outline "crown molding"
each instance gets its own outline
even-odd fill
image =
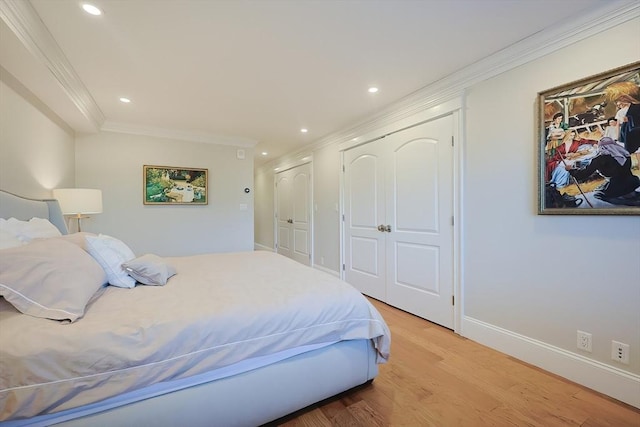
[[[33,106],[68,134],[74,136],[76,131],[64,120],[59,116],[47,105],[43,102],[32,92],[25,86],[12,74],[0,65],[0,81],[6,84],[10,88],[26,100]]]
[[[248,138],[238,137],[233,137],[218,135],[207,133],[154,127],[109,121],[105,121],[99,130],[103,131],[130,134],[160,138],[202,143],[252,148],[259,142]]]
[[[104,115],[55,40],[29,1],[21,0],[0,0],[0,16],[32,55],[37,58],[47,67],[69,97],[73,103],[96,131],[100,128],[105,119]]]
[[[265,164],[260,168],[273,168],[285,160],[332,144],[346,141],[411,116],[462,95],[466,88],[606,30],[640,16],[640,3],[636,0],[614,0],[561,25],[555,25],[528,37],[494,54],[466,67],[403,98],[364,120],[356,123],[348,128],[330,134],[295,152],[286,154]],[[257,142],[249,139],[227,137],[201,133],[105,122],[104,115],[29,1],[21,0],[0,0],[0,16],[28,50],[48,68],[71,100],[96,131],[102,130],[217,144],[253,147]]]
[[[640,17],[640,2],[636,0],[614,0],[579,16],[574,20],[547,28],[497,52],[419,90],[410,94],[373,115],[345,129],[332,133],[301,149],[261,165],[259,169],[272,169],[303,153],[311,152],[336,143],[341,143],[371,132],[456,98],[463,96],[466,90],[473,85],[513,69],[628,21]]]

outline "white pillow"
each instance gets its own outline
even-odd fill
[[[22,221],[15,218],[10,218],[7,220],[0,221],[0,229],[8,232],[12,234],[22,241],[27,242],[37,238],[45,238],[61,236],[61,232],[50,222],[46,219],[34,217],[28,221]]]
[[[83,316],[86,306],[94,294],[102,287],[106,280],[105,273],[97,262],[79,247],[66,241],[55,239],[43,239],[24,245],[0,251],[0,295],[22,313],[42,318],[74,321]]]
[[[101,234],[97,236],[86,236],[87,250],[92,257],[102,266],[107,276],[108,283],[114,286],[124,288],[131,288],[135,287],[136,281],[131,277],[127,273],[121,266],[125,262],[134,259],[135,255],[131,249],[122,241],[110,236]]]
[[[175,268],[158,256],[153,254],[146,254],[122,264],[122,267],[126,270],[128,274],[138,282],[145,285],[152,285],[161,286],[166,284],[169,278],[176,274]]]
[[[4,229],[0,229],[0,249],[4,249],[9,248],[20,246],[25,243],[16,236],[8,231]]]

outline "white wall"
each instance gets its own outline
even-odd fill
[[[537,216],[537,180],[536,101],[538,92],[636,61],[640,58],[640,20],[636,18],[543,57],[467,88],[463,112],[462,183],[462,273],[463,335],[469,334],[472,338],[636,405],[640,404],[640,222],[639,216]],[[339,272],[339,260],[328,255],[338,250],[340,242],[340,223],[333,206],[340,198],[340,159],[336,142],[314,152],[315,264],[324,255],[326,268]],[[611,339],[631,345],[631,363],[625,366],[611,360]],[[593,353],[586,353],[576,350],[576,329],[593,333]],[[257,206],[256,216],[273,215]],[[281,159],[282,164],[289,161],[293,154]]]
[[[189,142],[106,132],[75,137],[68,127],[10,74],[1,68],[0,95],[0,188],[24,196],[36,198],[51,198],[51,189],[65,187],[83,187],[103,189],[104,213],[83,221],[83,230],[115,235],[128,243],[136,253],[155,253],[159,255],[184,255],[208,252],[253,250],[253,149],[244,147],[245,160],[236,159],[237,147]],[[142,202],[142,168],[144,164],[207,168],[209,172],[209,204],[205,206],[145,206]],[[240,210],[240,204],[248,205],[245,211]],[[248,194],[244,192],[245,186],[252,191]]]
[[[535,161],[534,115],[537,92],[637,60],[640,56],[640,44],[628,36],[640,27],[636,20],[562,50],[470,88],[467,95],[464,214],[465,244],[465,299],[466,315],[553,345],[575,351],[576,329],[593,333],[593,358],[611,364],[611,339],[630,343],[636,355],[628,369],[636,373],[640,372],[640,266],[640,218],[636,216],[542,216],[536,214],[537,165]],[[607,51],[607,62],[582,60],[593,53]],[[556,64],[581,64],[560,67]]]
[[[236,159],[237,147],[222,145],[179,141],[160,138],[109,132],[102,132],[98,134],[79,136],[76,141],[76,183],[78,187],[97,188],[103,191],[103,213],[83,222],[83,230],[113,235],[125,241],[136,254],[153,253],[164,256],[183,255],[212,252],[253,250],[254,239],[253,228],[253,149],[243,147],[246,159]],[[143,205],[143,165],[156,165],[201,168],[208,168],[208,206],[177,205]],[[246,210],[239,209],[241,204],[248,205]],[[248,194],[243,191],[246,186],[252,191]]]
[[[254,194],[256,210],[261,215],[255,215],[254,222],[255,245],[256,249],[271,250],[275,250],[274,233],[274,177],[272,172],[268,171],[256,171],[254,178],[254,183],[255,189]]]
[[[73,186],[75,178],[74,147],[74,138],[71,132],[58,124],[59,120],[45,107],[11,76],[2,69],[0,75],[2,79],[0,83],[0,188],[18,195],[35,198],[50,198],[52,188]]]
[[[549,349],[559,348],[636,375],[640,372],[640,216],[536,216],[537,166],[535,160],[535,105],[537,92],[636,61],[640,58],[640,45],[634,35],[640,34],[640,21],[636,19],[472,87],[467,92],[464,200],[464,291],[465,315],[469,318],[543,343]],[[611,360],[611,339],[631,345],[631,363],[624,366]],[[593,333],[593,353],[587,353],[576,350],[577,329]],[[640,386],[635,378],[636,396],[640,396]]]
[[[341,153],[335,144],[325,147],[315,152],[313,157],[314,209],[314,227],[320,227],[314,231],[314,240],[313,263],[336,272],[340,272],[340,241],[335,238],[340,232],[340,195]]]

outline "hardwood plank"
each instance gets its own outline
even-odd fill
[[[386,364],[379,366],[379,375],[370,386],[361,388],[288,421],[284,426],[348,426],[361,427],[384,426],[525,426],[556,427],[570,426],[593,427],[640,427],[640,410],[457,335],[449,330],[375,300],[371,300],[390,326],[392,334],[391,360]]]
[[[290,427],[330,427],[333,425],[329,419],[328,420],[320,408],[316,408],[306,413],[302,416],[280,425]]]

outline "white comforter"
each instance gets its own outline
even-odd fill
[[[70,325],[20,314],[0,297],[0,420],[28,417],[76,407],[162,381],[187,377],[232,364],[245,359],[269,354],[304,345],[355,339],[372,339],[378,352],[378,363],[388,358],[390,338],[387,326],[375,308],[354,288],[328,274],[304,266],[270,251],[166,258],[179,272],[163,287],[139,286],[133,289],[108,287],[91,303],[82,319]]]

